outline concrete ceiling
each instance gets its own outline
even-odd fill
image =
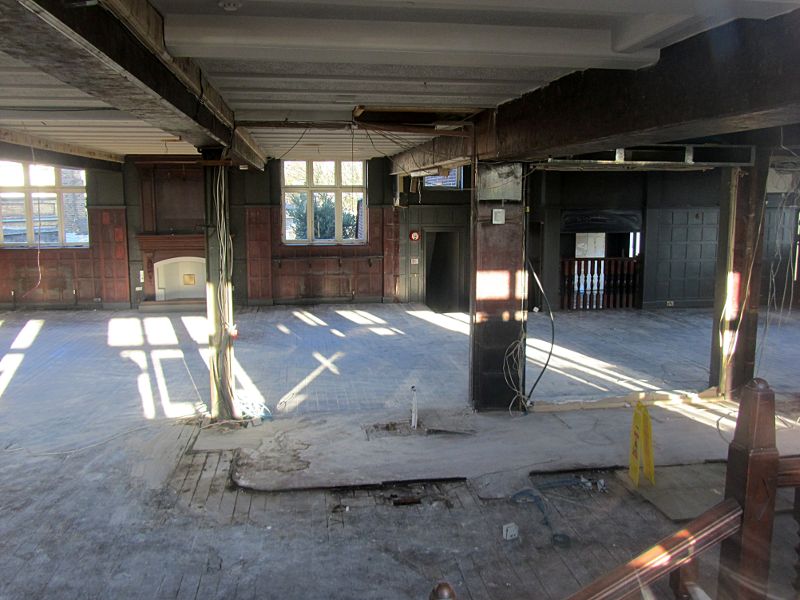
[[[0,140],[108,160],[121,160],[126,154],[179,154],[196,153],[194,147],[175,136],[158,129],[42,72],[0,52]]]
[[[150,0],[163,17],[164,43],[171,56],[192,58],[234,112],[237,122],[282,121],[350,124],[355,106],[402,112],[425,109],[430,113],[467,115],[499,104],[541,87],[570,72],[592,68],[638,69],[657,62],[661,48],[739,17],[766,19],[798,8],[800,0],[242,0]],[[181,153],[194,152],[191,145],[9,56],[0,54],[0,135],[4,129],[112,155]],[[268,156],[363,158],[395,153],[428,139],[422,134],[308,127],[272,128],[251,126],[253,137]]]
[[[217,0],[152,0],[164,17],[166,46],[173,55],[194,58],[240,120],[349,121],[355,105],[470,110],[488,109],[542,86],[570,72],[590,68],[638,69],[657,62],[662,47],[739,17],[767,18],[796,9],[800,2],[753,0],[423,0],[400,2],[396,0],[238,0],[227,3],[236,10],[226,11]],[[306,135],[289,155],[315,153],[320,146],[334,155],[343,147],[349,152],[349,131]],[[280,155],[300,138],[297,130],[252,131],[269,155]],[[393,153],[416,141],[396,134],[394,148],[381,147],[381,152]],[[368,155],[373,148],[368,142],[358,144]]]

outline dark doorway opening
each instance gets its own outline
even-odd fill
[[[461,275],[463,267],[460,254],[459,234],[455,231],[444,231],[432,232],[425,232],[426,272],[426,304],[433,310],[439,312],[451,312],[464,310],[464,300],[462,290],[462,279]]]

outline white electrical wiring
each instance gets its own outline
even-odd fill
[[[122,431],[92,443],[79,447],[62,451],[38,451],[23,447],[6,448],[1,452],[10,453],[25,452],[31,456],[37,457],[52,456],[60,456],[69,457],[77,453],[102,445],[111,441],[129,434],[135,432],[151,427],[151,425],[143,425]]]
[[[37,248],[37,252],[36,256],[38,277],[37,282],[34,286],[23,294],[21,298],[25,298],[30,294],[41,286],[43,273],[41,263],[41,239],[42,235],[41,218],[41,199],[37,196],[37,214],[38,236],[36,236]],[[32,164],[36,164],[36,158],[34,146],[30,145],[31,158]],[[27,176],[27,180],[30,185],[30,169],[28,169]],[[27,134],[27,129],[25,126],[24,129]]]
[[[777,323],[781,325],[784,321],[784,312],[787,296],[793,292],[793,267],[795,262],[792,258],[792,251],[787,259],[780,308],[777,301],[777,283],[776,278],[783,264],[782,238],[781,233],[785,230],[787,214],[795,214],[794,210],[786,210],[790,199],[794,200],[797,195],[797,190],[783,194],[777,208],[778,214],[778,220],[776,227],[775,249],[769,265],[768,293],[765,303],[766,311],[763,335],[759,339],[759,349],[754,372],[759,373],[771,326],[776,311],[778,311]]]
[[[233,364],[228,363],[228,353],[224,351],[231,347],[237,332],[236,326],[232,319],[233,309],[229,292],[229,283],[232,279],[233,267],[233,248],[226,203],[227,193],[227,185],[226,168],[222,166],[214,167],[212,200],[217,241],[219,250],[219,266],[216,290],[217,296],[216,308],[220,324],[220,334],[216,359],[211,361],[215,381],[224,381],[225,385],[220,394],[220,401],[225,403],[227,413],[235,417],[255,418],[271,414],[268,407],[258,399],[251,397],[243,397],[236,394]],[[231,376],[223,379],[219,375],[225,371]]]
[[[750,301],[751,281],[756,259],[760,259],[753,251],[751,260],[747,270],[747,274],[744,287],[745,291],[744,297],[739,307],[736,324],[732,329],[732,334],[726,348],[724,344],[723,329],[725,318],[733,299],[730,295],[726,298],[726,302],[721,313],[718,325],[719,343],[722,350],[723,362],[723,370],[726,366],[725,361],[734,354],[738,341],[738,337],[743,319]],[[756,236],[756,240],[762,239],[766,208],[766,196],[761,201],[761,208]]]

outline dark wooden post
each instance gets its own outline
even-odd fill
[[[795,591],[795,598],[800,600],[800,542],[795,548],[795,578],[793,582],[793,587]],[[798,527],[798,536],[800,536],[800,487],[796,487],[794,497],[794,506],[793,513],[794,519]]]
[[[716,270],[714,325],[712,329],[712,351],[710,369],[710,385],[719,387],[721,392],[729,397],[736,394],[754,375],[755,354],[760,291],[766,183],[770,160],[769,148],[757,148],[753,167],[733,169],[726,180],[729,190],[727,200],[722,201],[720,213],[719,240]]]
[[[774,394],[763,379],[754,379],[743,388],[734,437],[729,449],[726,480],[725,497],[737,499],[743,510],[742,527],[737,534],[725,540],[721,547],[718,586],[718,597],[722,600],[753,600],[766,598],[779,459],[775,438],[775,411]]]
[[[504,372],[505,351],[525,332],[527,314],[526,291],[523,278],[526,271],[525,258],[526,213],[522,195],[522,166],[518,164],[480,165],[480,180],[472,210],[472,234],[473,253],[471,289],[470,386],[471,404],[477,410],[507,410],[516,395],[506,382]],[[522,358],[523,367],[511,376],[515,388],[524,389],[525,359],[523,341]]]
[[[682,566],[674,571],[670,575],[670,586],[676,599],[681,600],[688,600],[692,598],[690,586],[697,583],[699,572],[698,565],[695,560],[690,560]]]

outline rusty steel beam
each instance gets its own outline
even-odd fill
[[[689,523],[682,529],[663,539],[649,549],[627,563],[618,567],[571,596],[567,600],[616,600],[637,593],[645,586],[668,574],[737,532],[740,528],[743,512],[741,507],[735,499],[730,498],[718,504]]]

